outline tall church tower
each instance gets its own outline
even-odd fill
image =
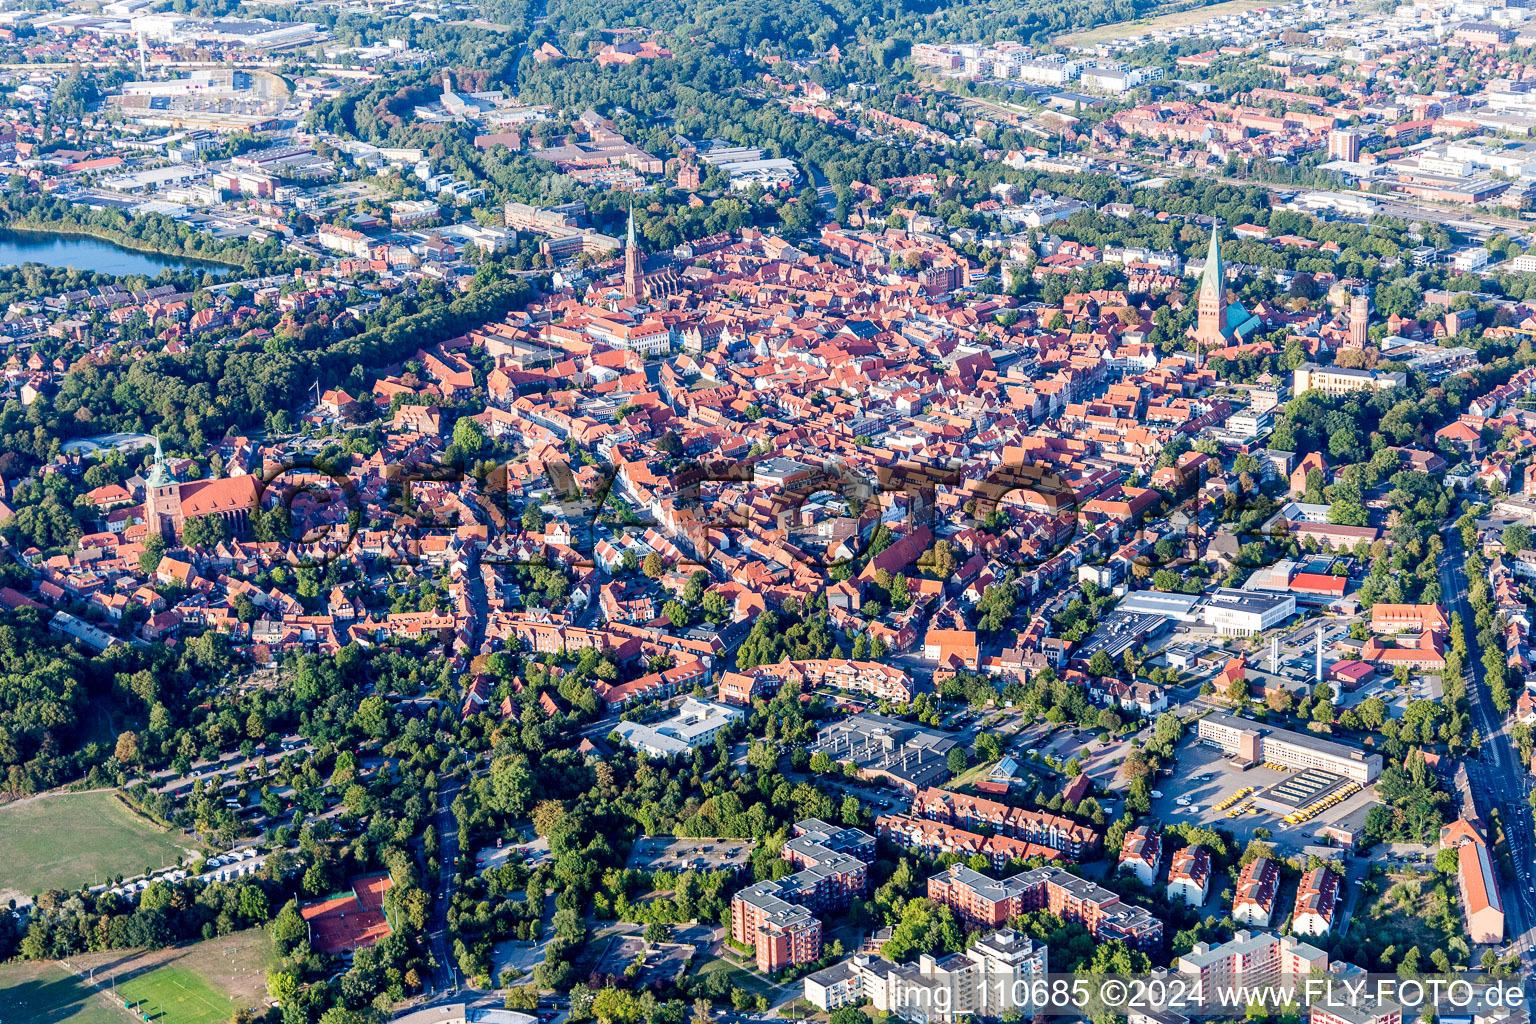
[[[1220,347],[1226,344],[1226,293],[1225,274],[1219,243],[1219,227],[1213,225],[1208,252],[1197,300],[1197,323],[1190,335],[1200,350],[1209,347]]]
[[[629,213],[627,243],[624,254],[624,296],[628,302],[639,302],[644,296],[644,283],[640,249],[636,243],[633,210],[633,205]]]
[[[155,458],[146,482],[145,521],[151,534],[160,536],[168,545],[176,542],[182,515],[179,484],[166,466],[160,442],[155,438]]]

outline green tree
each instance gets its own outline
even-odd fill
[[[290,900],[279,913],[273,924],[272,936],[279,955],[286,955],[300,942],[308,938],[308,926],[301,914],[296,900]]]
[[[241,887],[239,902],[239,914],[246,921],[252,924],[261,924],[266,922],[270,915],[270,904],[266,893],[259,885],[246,885]]]
[[[684,606],[676,601],[668,601],[663,605],[662,614],[675,628],[687,625],[689,618],[687,610]]]
[[[138,565],[141,571],[147,575],[154,573],[158,567],[159,563],[165,552],[165,542],[158,534],[150,534],[143,543],[143,549],[138,559]]]

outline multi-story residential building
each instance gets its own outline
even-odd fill
[[[1180,899],[1194,907],[1202,907],[1208,897],[1211,872],[1211,860],[1209,852],[1202,846],[1194,845],[1182,848],[1173,855],[1169,873],[1167,892],[1170,899]]]
[[[955,865],[944,872],[930,877],[927,884],[927,898],[945,904],[959,917],[968,922],[993,927],[999,927],[1018,912],[1024,889],[1017,877],[997,880],[962,865]]]
[[[324,224],[317,230],[317,240],[323,247],[367,259],[370,249],[370,243],[368,238],[356,230]]]
[[[940,822],[901,815],[883,815],[876,820],[877,831],[881,837],[898,846],[917,850],[927,855],[959,854],[967,859],[979,855],[985,857],[993,869],[1000,870],[1013,861],[1025,861],[1037,857],[1049,861],[1066,859],[1060,851],[1021,840],[999,835],[984,835]]]
[[[1309,1009],[1309,1024],[1402,1024],[1403,1018],[1402,1006],[1366,993],[1353,1000],[1337,999],[1330,1002],[1315,1002]]]
[[[794,825],[795,837],[784,846],[783,857],[799,870],[784,878],[756,883],[736,893],[731,906],[731,936],[734,941],[754,947],[758,969],[767,972],[817,959],[821,956],[821,924],[817,914],[844,907],[867,891],[867,866],[874,860],[875,839],[858,829],[836,827],[816,819],[807,819]]]
[[[1141,825],[1126,834],[1119,858],[1119,867],[1132,873],[1148,887],[1155,885],[1162,858],[1162,835],[1150,826]]]
[[[761,665],[749,672],[727,672],[721,681],[720,699],[749,704],[754,698],[771,696],[784,684],[793,682],[807,689],[825,685],[899,703],[910,702],[914,694],[910,676],[895,666],[878,662],[843,659],[811,659],[796,661],[787,659],[778,663]]]
[[[1093,828],[1060,816],[1013,807],[991,800],[935,788],[920,791],[913,801],[911,815],[972,830],[985,827],[997,834],[1058,850],[1075,859],[1085,859],[1099,844],[1100,836]]]
[[[1330,932],[1334,918],[1340,886],[1340,876],[1329,867],[1320,866],[1308,872],[1302,879],[1297,891],[1292,918],[1292,932],[1298,935],[1322,936]]]
[[[804,993],[807,1000],[827,1012],[865,999],[878,1011],[925,1024],[944,1024],[964,1018],[994,1018],[1015,1012],[1030,1017],[1038,1008],[1033,1001],[1035,979],[1047,975],[1048,948],[1009,928],[979,939],[963,952],[939,958],[924,953],[915,964],[898,964],[863,953],[805,977]]]
[[[1247,764],[1271,763],[1294,769],[1318,769],[1353,780],[1363,786],[1371,782],[1380,774],[1383,762],[1380,754],[1367,754],[1360,748],[1306,734],[1260,726],[1256,722],[1226,714],[1216,713],[1202,717],[1197,727],[1198,738]]]
[[[1360,133],[1349,128],[1330,131],[1328,142],[1328,156],[1330,160],[1342,160],[1348,162],[1355,162],[1359,161],[1361,138]]]
[[[1047,909],[1064,920],[1082,925],[1099,941],[1118,939],[1139,950],[1156,950],[1162,942],[1162,922],[1143,909],[1122,903],[1118,894],[1054,866],[1041,867],[997,881],[959,864],[929,879],[928,897],[951,908],[958,916],[977,923],[991,924],[1036,909]]]
[[[1281,876],[1278,866],[1272,859],[1258,858],[1249,863],[1242,871],[1238,880],[1233,905],[1233,919],[1239,923],[1262,927],[1269,927]]]
[[[1080,81],[1084,88],[1112,94],[1123,93],[1136,88],[1147,82],[1160,79],[1163,73],[1161,68],[1133,68],[1097,66],[1083,69],[1080,74]]]
[[[599,681],[593,689],[611,710],[619,710],[634,702],[658,700],[691,690],[694,686],[708,681],[710,668],[702,659],[692,658],[669,669],[650,673],[625,683],[609,684]],[[732,708],[731,712],[740,718],[740,709]]]
[[[1294,980],[1328,968],[1327,952],[1290,937],[1241,930],[1231,940],[1214,947],[1204,942],[1197,943],[1190,952],[1178,958],[1175,967],[1182,974],[1198,976],[1206,991],[1237,985],[1275,985],[1294,984]]]

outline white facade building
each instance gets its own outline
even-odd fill
[[[686,753],[713,742],[716,736],[735,722],[746,717],[743,709],[687,697],[674,716],[651,725],[622,721],[614,730],[623,740],[652,757],[663,758]]]
[[[1202,609],[1202,618],[1205,624],[1214,627],[1219,634],[1231,636],[1250,636],[1277,625],[1296,613],[1295,596],[1288,594],[1256,594],[1223,587],[1214,594]]]
[[[976,941],[967,951],[937,958],[924,953],[915,964],[896,964],[877,956],[857,955],[804,978],[805,999],[826,1011],[867,999],[877,1011],[894,1014],[917,1024],[945,1024],[965,1018],[998,1017],[1013,1010],[1028,1018],[1037,1010],[1031,1000],[1034,977],[1044,978],[1048,968],[1048,948],[1011,929],[1003,929]]]

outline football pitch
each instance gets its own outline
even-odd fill
[[[217,992],[200,976],[178,966],[168,964],[116,986],[117,995],[126,1002],[137,1019],[155,1024],[220,1024],[231,1017],[234,1007],[230,998]]]
[[[85,980],[56,964],[16,964],[0,967],[0,1024],[128,1024],[133,1019],[159,1024],[222,1024],[233,1016],[233,1000],[213,989],[209,983],[194,972],[176,965],[159,967],[115,985],[103,984],[94,992]],[[113,991],[120,1004],[114,1005]]]

